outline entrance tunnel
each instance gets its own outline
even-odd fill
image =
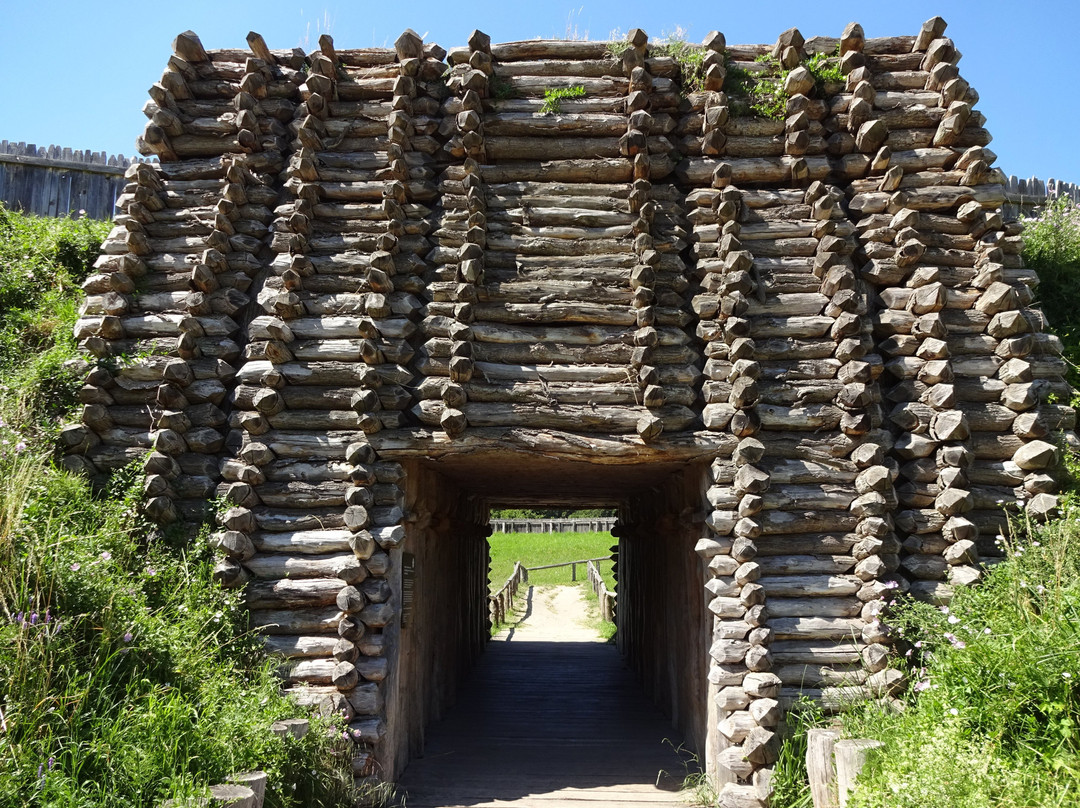
[[[414,516],[401,547],[410,595],[405,595],[398,666],[387,694],[388,731],[380,759],[393,762],[395,776],[409,760],[424,754],[427,728],[447,714],[485,649],[488,636],[488,518],[491,507],[616,507],[618,513],[616,567],[618,597],[616,642],[620,653],[640,684],[640,701],[655,703],[688,752],[703,756],[706,741],[708,648],[712,623],[703,598],[703,562],[693,550],[703,528],[702,489],[707,483],[707,463],[691,461],[617,464],[556,459],[520,454],[474,452],[433,461],[407,461],[406,506]],[[564,664],[574,665],[572,653]],[[544,727],[530,728],[541,735]]]

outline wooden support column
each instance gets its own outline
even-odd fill
[[[651,199],[651,160],[648,152],[647,135],[653,121],[649,112],[652,78],[644,66],[649,37],[640,29],[633,29],[626,38],[630,46],[623,54],[623,72],[630,81],[626,107],[628,115],[627,131],[620,139],[620,153],[632,162],[633,183],[628,197],[630,212],[637,217],[633,225],[633,250],[638,262],[631,274],[632,302],[637,330],[634,337],[635,349],[631,363],[643,404],[649,409],[661,408],[667,401],[658,371],[652,360],[657,341],[655,303],[655,269],[661,255],[656,251],[652,232],[657,206]],[[636,427],[637,435],[647,442],[657,439],[664,430],[664,421],[650,412],[645,412],[639,417]]]

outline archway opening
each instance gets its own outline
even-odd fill
[[[694,546],[704,530],[703,491],[707,485],[707,461],[695,458],[647,461],[591,456],[588,459],[566,459],[521,451],[475,451],[426,460],[407,460],[407,511],[413,515],[400,551],[407,571],[402,587],[406,607],[398,641],[401,650],[388,694],[387,758],[396,762],[395,775],[409,760],[424,755],[429,731],[443,734],[445,718],[463,730],[471,723],[491,718],[499,701],[562,704],[599,737],[613,727],[626,736],[635,716],[656,715],[657,741],[680,739],[673,743],[692,756],[702,755],[706,736],[707,650],[710,642],[710,616],[705,606],[701,582],[705,573]],[[515,664],[530,666],[535,680],[513,679],[509,666],[493,673],[487,596],[491,510],[509,507],[613,508],[619,515],[613,533],[617,536],[618,603],[615,615],[618,652],[604,647],[614,666],[606,675],[586,663],[588,649],[552,646],[522,649]],[[571,787],[575,766],[585,752],[584,741],[575,742],[557,723],[572,720],[567,713],[542,709],[521,717],[529,726],[520,728],[530,738],[549,738],[561,754],[578,747],[561,762],[549,755],[549,779],[557,785],[562,768]],[[597,693],[575,680],[575,672],[585,676],[610,675],[621,670],[628,678],[612,678],[597,713]],[[473,677],[487,677],[480,701],[470,694],[470,673],[489,649]],[[628,699],[609,701],[606,694],[631,688],[635,691]],[[635,761],[625,759],[611,778],[621,779]],[[506,727],[491,730],[508,754]],[[603,780],[603,763],[593,779],[599,784],[615,786]],[[538,786],[519,779],[510,790]],[[642,757],[639,778],[651,764]],[[403,779],[406,787],[416,770],[415,765]],[[655,788],[656,771],[648,772]]]

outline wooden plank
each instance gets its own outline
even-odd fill
[[[453,711],[427,731],[425,755],[412,761],[398,782],[410,808],[448,808],[461,805],[559,808],[586,805],[621,806],[686,805],[686,795],[679,791],[688,766],[674,750],[675,734],[658,709],[649,703],[631,672],[625,668],[614,646],[598,642],[563,642],[516,639],[492,641],[478,668],[462,690]]]

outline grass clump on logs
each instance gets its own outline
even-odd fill
[[[679,69],[679,82],[680,92],[684,95],[702,91],[704,82],[704,61],[707,51],[703,46],[691,44],[686,39],[686,32],[678,26],[673,33],[665,35],[664,39],[648,48],[650,57],[668,57],[674,60]]]
[[[76,315],[80,280],[90,273],[108,222],[38,219],[0,209],[0,472],[0,742],[0,807],[75,806],[94,808],[155,805],[167,798],[195,798],[234,772],[262,767],[270,774],[268,806],[328,806],[353,804],[349,751],[340,722],[318,720],[304,739],[278,738],[268,728],[273,721],[307,713],[282,693],[275,662],[266,658],[259,638],[249,631],[239,590],[223,591],[212,579],[213,558],[205,540],[159,532],[138,513],[143,473],[137,464],[115,474],[102,491],[55,466],[53,435],[76,405],[77,376],[63,367],[75,351],[70,329]]]
[[[812,55],[806,60],[805,65],[815,80],[815,90],[820,95],[824,95],[828,85],[833,84],[844,85],[845,77],[840,68],[840,46],[838,45],[832,53],[820,53]]]
[[[544,93],[544,101],[540,111],[541,114],[558,114],[561,110],[561,102],[566,99],[583,98],[586,94],[585,86],[580,85],[574,85],[567,87],[546,89]]]
[[[736,116],[752,116],[781,121],[786,116],[787,98],[784,88],[788,71],[784,69],[780,63],[766,53],[754,61],[762,65],[761,71],[756,73],[738,67],[729,59],[725,58],[727,71],[724,84],[724,88],[730,99],[732,111]]]

